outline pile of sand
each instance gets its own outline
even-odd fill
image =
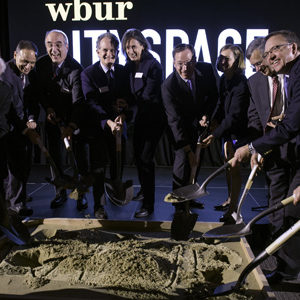
[[[241,265],[242,260],[238,253],[221,245],[209,245],[197,240],[181,243],[165,238],[150,238],[139,236],[106,232],[99,229],[88,229],[90,230],[67,231],[49,231],[39,232],[35,237],[35,241],[28,247],[15,247],[0,264],[0,275],[12,276],[11,280],[19,280],[24,285],[34,290],[54,282],[63,282],[65,286],[81,285],[92,288],[103,289],[109,293],[131,299],[169,299],[173,297],[193,299],[211,293],[216,287],[229,278],[237,280],[238,274],[234,271]],[[235,295],[233,299],[248,299],[244,296]]]

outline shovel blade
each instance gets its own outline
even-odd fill
[[[244,223],[239,223],[241,224],[224,225],[210,230],[203,234],[203,237],[208,238],[218,239],[219,238],[236,238],[248,235],[252,233],[250,229],[248,229]]]
[[[121,180],[117,179],[115,180],[106,180],[105,184],[104,185],[106,194],[109,200],[114,204],[118,206],[122,206],[128,204],[132,199],[134,194],[133,181],[131,180],[127,180],[124,184]]]
[[[236,286],[237,282],[231,282],[219,286],[214,290],[214,294],[211,296],[219,296],[231,293],[235,291],[236,290]]]
[[[198,183],[194,184],[192,184],[182,187],[181,187],[166,195],[164,199],[165,202],[172,203],[179,203],[191,200],[200,198],[209,194],[205,190],[201,189]]]
[[[190,234],[194,227],[198,217],[198,215],[194,213],[190,213],[185,211],[177,211],[179,212],[175,212],[173,220],[171,226],[171,238],[177,240],[177,241],[182,240],[188,240]]]
[[[0,225],[0,229],[7,237],[9,239],[14,243],[17,245],[25,245],[29,243],[30,241],[30,234],[27,228],[23,223],[17,213],[13,212],[14,211],[9,211],[9,226],[7,227]]]

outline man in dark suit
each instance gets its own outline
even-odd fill
[[[256,156],[256,152],[265,156],[275,147],[291,141],[295,138],[294,146],[295,152],[289,158],[294,168],[289,188],[287,195],[291,195],[300,182],[300,81],[300,40],[293,32],[287,31],[277,31],[269,34],[266,38],[265,50],[263,57],[271,68],[273,68],[277,74],[284,74],[289,76],[287,96],[288,102],[283,120],[274,128],[261,137],[255,140],[250,144],[244,146],[238,149],[235,154],[233,165],[251,156],[251,153]],[[283,279],[292,279],[298,276],[300,269],[300,235],[298,231],[278,252],[279,259],[277,269],[271,276],[269,280],[272,282],[277,282]],[[300,209],[299,205],[295,206],[290,205],[285,209],[284,224],[284,229],[287,229],[292,224],[299,220],[300,214]]]
[[[175,143],[175,158],[173,168],[173,190],[189,184],[191,168],[196,164],[196,158],[194,154],[200,127],[198,122],[204,117],[209,120],[217,102],[218,96],[215,77],[211,65],[206,63],[196,62],[195,50],[191,44],[180,44],[174,47],[173,53],[174,65],[175,69],[162,84],[162,96],[169,125],[172,131]],[[180,209],[180,205],[175,207]]]
[[[257,38],[249,44],[246,52],[246,56],[257,73],[250,77],[248,81],[249,88],[251,95],[248,113],[249,122],[248,126],[253,135],[253,139],[261,136],[266,132],[274,128],[279,119],[283,119],[286,101],[285,88],[285,83],[286,79],[283,74],[277,75],[263,60],[262,56],[264,52],[264,47],[265,43],[264,38]],[[269,203],[270,207],[277,204],[286,197],[288,192],[291,167],[287,159],[288,156],[287,151],[290,145],[285,144],[279,147],[274,147],[272,152],[266,158],[264,162],[264,169],[266,173],[266,180],[268,185]],[[275,238],[283,224],[285,208],[270,215],[269,218],[272,225],[272,233]]]
[[[39,111],[37,100],[33,92],[32,84],[35,74],[33,69],[36,62],[38,51],[36,46],[33,42],[21,40],[18,44],[14,53],[14,58],[7,63],[6,71],[2,74],[1,79],[10,86],[13,94],[13,105],[18,117],[26,123],[28,128],[35,129],[37,125],[35,121],[38,117]],[[6,199],[10,204],[10,208],[14,210],[22,216],[30,216],[33,212],[31,208],[25,205],[27,197],[26,188],[27,181],[30,173],[32,157],[32,145],[28,138],[21,133],[17,128],[15,128],[8,133],[6,139],[7,147],[8,175],[5,181]]]
[[[7,166],[9,166],[7,159],[9,153],[8,146],[8,136],[12,128],[20,134],[19,137],[20,139],[22,135],[26,135],[32,142],[36,142],[37,134],[34,129],[28,128],[24,119],[19,117],[19,115],[16,110],[16,106],[14,104],[14,92],[11,87],[1,80],[0,81],[0,223],[6,227],[9,223],[7,208],[7,201],[5,201],[4,179],[7,177],[8,173]],[[2,59],[0,57],[0,76],[2,75],[7,67]],[[15,210],[15,206],[11,206],[8,208]]]
[[[90,151],[90,163],[94,181],[93,186],[94,208],[95,217],[101,219],[108,218],[104,208],[104,182],[106,159],[108,153],[109,155],[111,164],[110,171],[111,179],[116,179],[116,145],[114,136],[117,130],[122,130],[125,119],[128,121],[130,114],[128,110],[128,104],[130,97],[130,92],[129,77],[124,67],[116,62],[118,53],[119,42],[116,36],[110,33],[106,33],[99,36],[97,40],[97,53],[100,61],[88,67],[81,73],[82,83],[82,89],[87,101],[88,120],[82,128],[77,145],[79,153],[83,154],[83,145],[88,143]],[[80,167],[80,173],[86,173],[88,163],[87,162],[86,155],[80,160],[84,163]]]
[[[82,92],[80,74],[82,70],[82,66],[68,54],[69,45],[67,35],[63,32],[57,29],[46,32],[45,43],[47,54],[39,58],[36,64],[37,82],[36,87],[39,91],[40,102],[46,113],[46,122],[45,129],[48,140],[49,152],[62,174],[62,138],[71,136],[74,130],[78,128],[76,123],[84,97]],[[51,202],[51,208],[55,208],[61,206],[67,199],[66,189],[56,189],[56,196]],[[87,207],[87,202],[83,197],[77,200],[77,209],[83,209]],[[57,123],[63,124],[64,128],[62,133]]]

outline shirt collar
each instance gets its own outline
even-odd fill
[[[109,67],[108,69],[105,65],[104,66],[100,60],[100,65],[104,72],[107,73],[107,71],[111,70],[114,71],[114,65],[112,65],[112,66],[109,70]]]

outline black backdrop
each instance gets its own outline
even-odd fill
[[[48,0],[0,0],[0,45],[1,55],[6,61],[11,57],[18,41],[22,39],[28,39],[34,41],[38,46],[41,55],[44,51],[44,37],[46,31],[55,28],[60,29],[66,32],[70,41],[70,53],[86,67],[93,62],[95,51],[95,42],[90,36],[96,37],[101,31],[112,30],[121,38],[126,29],[134,27],[145,31],[153,50],[159,57],[166,75],[172,71],[172,64],[171,51],[174,44],[182,41],[194,44],[197,50],[198,59],[210,62],[214,65],[220,47],[226,43],[233,42],[241,45],[244,50],[255,36],[264,35],[271,31],[283,29],[290,29],[300,34],[299,2],[290,0],[279,2],[265,0],[241,1],[231,1],[213,0],[209,1],[181,0],[135,0],[125,1],[70,0],[66,1]],[[157,158],[158,164],[169,165],[172,160],[172,150],[165,136],[159,147]],[[206,155],[204,165],[220,164],[220,145],[216,143]],[[248,65],[246,72],[247,77],[252,74]],[[122,56],[119,62],[123,62]],[[130,154],[128,161],[131,162]]]

